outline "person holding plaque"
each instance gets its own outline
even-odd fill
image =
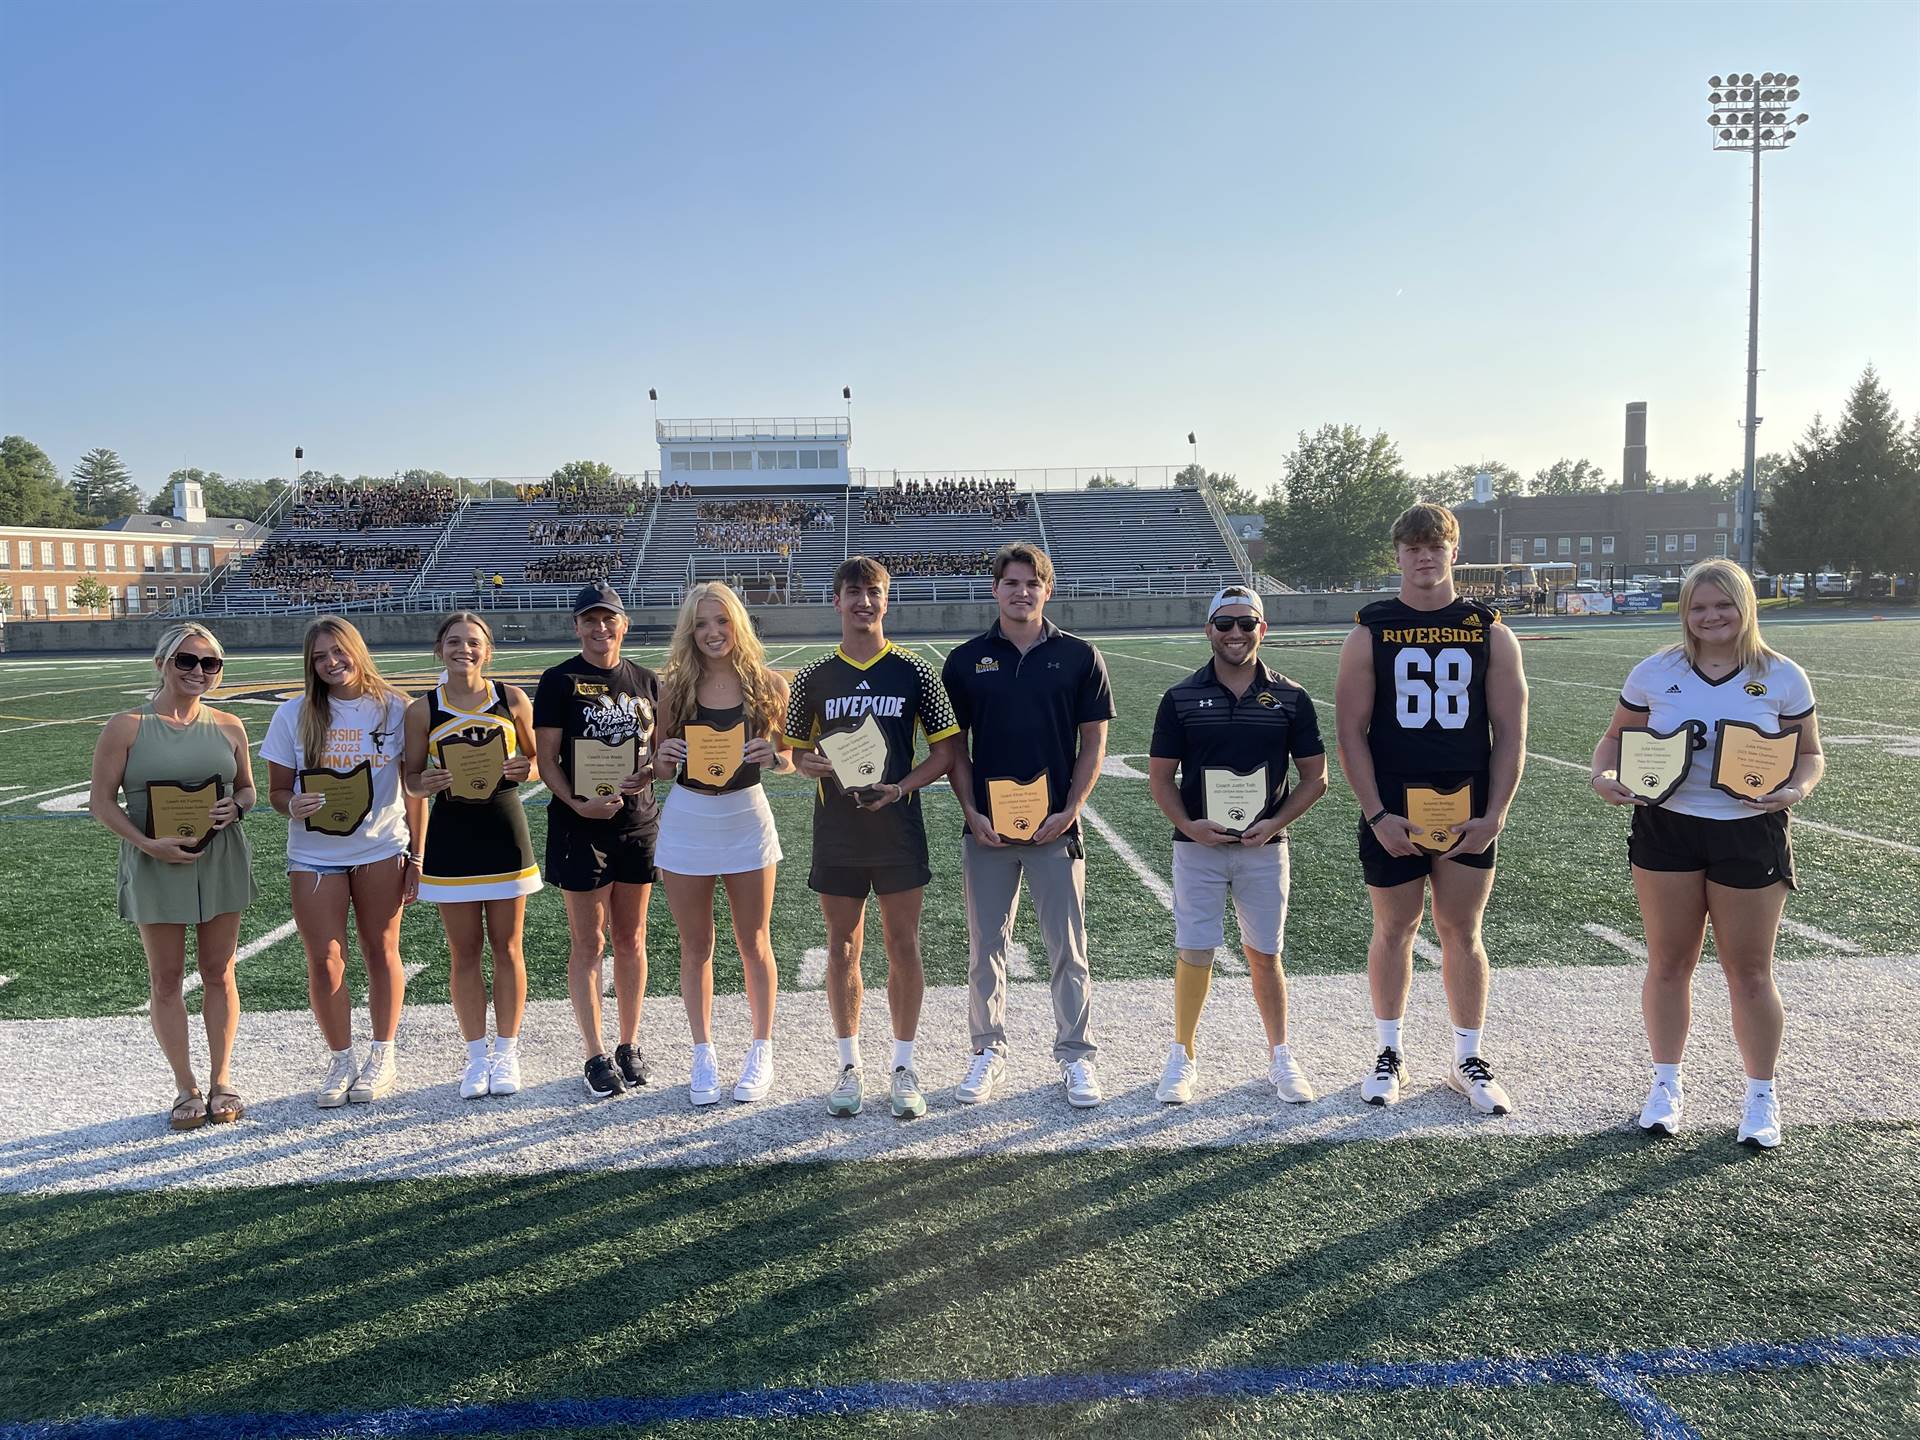
[[[322,615],[309,624],[303,642],[303,693],[276,709],[260,750],[270,769],[270,804],[289,819],[287,857],[293,918],[306,952],[310,1004],[330,1053],[329,1068],[315,1095],[320,1109],[369,1102],[390,1094],[398,1083],[394,1040],[406,992],[399,943],[403,907],[415,898],[420,879],[428,802],[403,792],[404,724],[409,697],[382,677],[358,629],[342,617]],[[344,974],[350,911],[367,973],[372,1038],[364,1062],[357,1062],[352,1033],[352,1002]]]
[[[816,780],[810,888],[818,894],[827,932],[827,996],[839,1059],[839,1080],[827,1100],[830,1114],[856,1115],[863,1101],[863,1067],[858,1038],[862,993],[861,963],[867,895],[877,896],[888,966],[887,998],[892,1024],[890,1103],[896,1118],[916,1118],[926,1111],[913,1053],[925,983],[919,941],[923,894],[932,876],[918,792],[949,772],[959,732],[945,688],[927,661],[892,644],[883,633],[891,574],[871,557],[853,556],[841,564],[834,576],[833,603],[841,621],[841,639],[834,652],[802,668],[793,678],[784,729],[800,773]],[[916,733],[926,736],[928,756],[914,765]]]
[[[1336,691],[1338,751],[1342,769],[1360,807],[1359,851],[1374,918],[1367,967],[1378,1050],[1373,1071],[1362,1083],[1362,1098],[1373,1105],[1395,1104],[1409,1080],[1400,1033],[1412,978],[1412,947],[1431,888],[1433,920],[1442,948],[1442,981],[1453,1029],[1454,1055],[1445,1080],[1479,1112],[1503,1116],[1513,1104],[1481,1049],[1490,973],[1480,927],[1494,877],[1496,842],[1516,793],[1524,764],[1527,696],[1519,645],[1492,607],[1456,596],[1453,577],[1459,538],[1458,521],[1445,506],[1421,503],[1401,514],[1390,533],[1402,579],[1398,597],[1363,607],[1341,651]]]
[[[430,693],[414,700],[406,712],[404,779],[408,793],[432,802],[418,899],[437,904],[448,941],[450,997],[468,1054],[459,1089],[463,1098],[515,1094],[521,1088],[517,1039],[527,994],[522,942],[526,896],[541,888],[519,786],[534,777],[531,760],[536,748],[531,704],[523,690],[485,678],[494,643],[490,628],[480,616],[462,610],[443,619],[433,650],[445,667],[445,677]],[[495,1036],[489,1048],[486,1022],[487,990],[482,961],[490,940],[493,953]]]
[[[1208,663],[1164,692],[1150,744],[1149,780],[1154,801],[1175,827],[1172,866],[1175,931],[1175,1038],[1156,1094],[1162,1103],[1187,1103],[1197,1078],[1195,1039],[1216,949],[1224,943],[1224,907],[1230,895],[1271,1055],[1268,1078],[1281,1102],[1308,1103],[1315,1093],[1288,1045],[1285,977],[1281,966],[1290,872],[1287,826],[1325,794],[1327,761],[1314,706],[1304,690],[1260,661],[1258,649],[1266,631],[1262,598],[1250,588],[1230,585],[1211,598],[1206,629],[1213,656]],[[1287,784],[1290,765],[1300,774],[1297,787]]]
[[[583,1082],[589,1095],[606,1099],[646,1084],[652,1071],[640,1047],[640,1027],[647,977],[646,922],[654,882],[658,812],[652,787],[658,692],[656,674],[620,655],[629,620],[622,598],[611,586],[595,581],[575,596],[573,625],[581,653],[543,672],[534,696],[533,714],[539,769],[550,790],[544,876],[565,895],[569,931],[568,990],[584,1053]],[[618,1038],[611,1060],[606,1052],[602,1022],[601,955],[610,935]]]
[[[1115,712],[1104,658],[1093,645],[1045,620],[1044,607],[1053,587],[1053,567],[1044,551],[1025,541],[1001,546],[991,565],[998,618],[989,630],[951,651],[942,676],[965,740],[956,752],[951,784],[967,821],[962,843],[969,936],[969,1008],[974,1056],[955,1097],[966,1104],[988,1100],[1005,1073],[1006,960],[1022,876],[1026,880],[1048,954],[1056,1033],[1053,1052],[1070,1105],[1085,1109],[1103,1101],[1095,1063],[1084,906],[1084,851],[1077,822],[1105,758],[1107,725]]]
[[[1789,813],[1821,781],[1824,765],[1813,693],[1804,669],[1766,645],[1760,634],[1755,593],[1747,574],[1729,560],[1715,558],[1692,568],[1680,588],[1681,639],[1637,664],[1626,678],[1611,723],[1594,750],[1592,786],[1610,804],[1634,806],[1627,852],[1649,949],[1642,1004],[1654,1075],[1638,1121],[1644,1131],[1672,1135],[1679,1127],[1685,1100],[1681,1068],[1691,1017],[1691,985],[1709,919],[1730,996],[1733,1026],[1747,1080],[1738,1141],[1765,1149],[1780,1144],[1781,1126],[1774,1080],[1783,1027],[1782,1005],[1771,973],[1775,940],[1788,892],[1795,886]]]
[[[120,915],[137,926],[150,976],[150,1022],[177,1085],[168,1125],[180,1131],[241,1119],[245,1107],[231,1081],[230,1061],[240,1006],[233,968],[241,914],[257,895],[248,843],[239,821],[255,802],[250,747],[242,720],[203,702],[218,684],[225,653],[213,632],[196,622],[175,625],[160,635],[153,657],[158,682],[146,707],[114,716],[103,728],[93,755],[88,812],[120,839],[118,898]],[[182,991],[188,928],[194,929],[210,1067],[207,1092],[198,1088],[189,1045],[189,1021]]]
[[[769,934],[775,878],[782,851],[760,779],[763,770],[788,773],[793,765],[781,729],[789,700],[787,680],[765,664],[763,646],[738,595],[724,584],[709,582],[691,587],[679,611],[661,681],[661,762],[678,768],[678,777],[663,807],[658,863],[681,943],[680,987],[693,1039],[688,1097],[695,1106],[717,1103],[721,1090],[712,1029],[715,882],[725,884],[751,1014],[752,1036],[732,1093],[736,1102],[755,1102],[770,1093],[774,1076],[772,1033],[778,978]]]

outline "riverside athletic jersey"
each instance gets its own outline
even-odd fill
[[[1637,664],[1622,686],[1621,705],[1644,716],[1641,722],[1664,734],[1688,725],[1693,731],[1693,757],[1687,775],[1661,808],[1705,819],[1739,820],[1761,813],[1711,785],[1714,750],[1721,725],[1729,720],[1752,725],[1768,733],[1778,733],[1806,719],[1815,710],[1815,698],[1805,670],[1786,657],[1774,657],[1761,668],[1749,666],[1712,680],[1693,667],[1680,646],[1660,651]]]
[[[883,782],[897,785],[914,767],[916,732],[924,733],[929,743],[957,734],[958,728],[946,689],[927,662],[889,642],[875,658],[862,666],[839,649],[803,667],[792,679],[784,735],[795,748],[810,748],[822,734],[856,730],[870,714],[886,739],[889,754]],[[814,862],[835,866],[871,867],[925,863],[927,850],[919,793],[876,811],[861,810],[833,776],[817,780],[813,827]]]
[[[1459,599],[1437,611],[1418,611],[1395,598],[1367,605],[1355,619],[1371,633],[1375,684],[1369,746],[1376,772],[1403,777],[1469,774],[1489,768],[1492,736],[1486,693],[1491,627],[1500,623],[1498,612],[1477,602]]]

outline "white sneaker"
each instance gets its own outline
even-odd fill
[[[1275,1090],[1278,1099],[1288,1104],[1304,1104],[1315,1100],[1315,1092],[1298,1063],[1291,1055],[1274,1058],[1268,1077]]]
[[[1091,1057],[1061,1064],[1061,1072],[1069,1104],[1075,1108],[1092,1108],[1102,1103],[1104,1098]]]
[[[1361,1093],[1366,1103],[1377,1106],[1397,1104],[1401,1090],[1408,1082],[1408,1072],[1400,1052],[1390,1045],[1379,1051],[1373,1071],[1362,1084]]]
[[[335,1108],[346,1105],[349,1091],[357,1077],[358,1067],[354,1054],[350,1050],[329,1058],[331,1062],[325,1078],[317,1089],[315,1099],[318,1108]]]
[[[1638,1119],[1639,1128],[1650,1133],[1659,1132],[1671,1137],[1677,1133],[1684,1106],[1684,1095],[1679,1087],[1669,1086],[1664,1080],[1656,1079],[1651,1087]]]
[[[490,1056],[488,1074],[490,1094],[500,1096],[508,1096],[518,1093],[521,1087],[521,1079],[518,1049],[505,1053],[495,1052]]]
[[[694,1045],[690,1072],[689,1095],[691,1104],[696,1107],[712,1105],[720,1098],[721,1086],[712,1045]]]
[[[974,1054],[967,1074],[956,1090],[956,1099],[963,1103],[975,1104],[988,1100],[1005,1073],[1005,1060],[997,1051],[988,1050]]]
[[[1777,1095],[1770,1091],[1754,1097],[1747,1102],[1742,1122],[1737,1133],[1737,1142],[1758,1148],[1769,1149],[1780,1146],[1782,1138]]]
[[[468,1060],[459,1088],[460,1098],[469,1099],[485,1097],[490,1093],[490,1060],[485,1054]]]
[[[1473,1055],[1456,1063],[1447,1073],[1447,1083],[1452,1089],[1468,1098],[1473,1108],[1479,1112],[1498,1116],[1509,1114],[1513,1107],[1507,1093],[1494,1077],[1490,1066],[1481,1056]]]
[[[394,1047],[390,1044],[383,1047],[370,1047],[367,1061],[347,1093],[347,1100],[356,1103],[364,1103],[387,1096],[397,1087],[397,1068]]]
[[[773,1055],[770,1040],[754,1040],[750,1045],[738,1080],[731,1094],[737,1102],[747,1103],[763,1099],[770,1092],[774,1077]]]
[[[1171,1046],[1156,1092],[1156,1099],[1163,1104],[1186,1104],[1191,1100],[1194,1086],[1197,1079],[1197,1065],[1182,1043],[1176,1042]]]

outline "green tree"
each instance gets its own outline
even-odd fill
[[[76,510],[100,521],[114,520],[137,513],[142,505],[140,493],[125,465],[113,450],[96,447],[83,455],[72,471],[71,487]]]
[[[1834,559],[1871,572],[1905,572],[1915,564],[1911,549],[1902,549],[1897,518],[1911,502],[1916,478],[1908,434],[1874,368],[1869,364],[1850,393],[1846,408],[1834,430],[1833,463],[1839,511],[1833,533]]]
[[[1536,495],[1571,495],[1599,493],[1614,487],[1602,468],[1585,458],[1574,460],[1563,457],[1536,472],[1532,480],[1529,493]]]
[[[0,439],[0,525],[72,527],[97,523],[79,516],[74,506],[72,493],[45,452],[22,436],[10,435]]]
[[[1086,483],[1085,488],[1090,490],[1097,489],[1137,489],[1137,481],[1130,479],[1123,481],[1110,474],[1102,474],[1090,478]]]
[[[552,472],[550,479],[556,485],[611,485],[616,479],[616,473],[611,466],[603,462],[581,460],[567,463]]]
[[[1475,478],[1482,470],[1490,475],[1495,497],[1501,499],[1526,494],[1523,478],[1510,466],[1498,461],[1463,462],[1463,463],[1420,477],[1415,486],[1420,500],[1455,507],[1472,501]]]
[[[165,485],[152,497],[147,506],[147,513],[169,515],[173,513],[176,482],[185,481],[201,484],[203,501],[208,515],[253,520],[260,519],[287,488],[287,482],[277,477],[263,480],[226,480],[217,472],[204,472],[196,468],[185,468],[171,472]]]
[[[89,575],[83,577],[74,584],[72,594],[74,604],[86,610],[95,612],[112,606],[116,593],[97,577]]]
[[[1237,475],[1206,471],[1196,464],[1190,464],[1175,475],[1176,485],[1210,489],[1229,513],[1251,513],[1259,509],[1262,500],[1253,488],[1237,481]]]
[[[1325,424],[1311,436],[1303,431],[1285,464],[1284,477],[1264,506],[1267,567],[1290,582],[1312,585],[1340,585],[1391,566],[1392,554],[1389,533],[1393,521],[1416,497],[1414,484],[1406,474],[1396,447],[1383,432],[1367,437],[1356,426]]]
[[[1756,559],[1774,575],[1809,574],[1822,568],[1831,559],[1837,490],[1833,475],[1834,440],[1822,417],[1816,414],[1805,434],[1781,467],[1756,530]]]

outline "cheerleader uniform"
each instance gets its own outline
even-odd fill
[[[418,899],[443,904],[474,902],[524,896],[542,888],[517,782],[503,778],[486,801],[453,800],[445,791],[433,795]],[[439,764],[442,740],[484,738],[493,730],[502,733],[509,759],[518,753],[518,736],[510,710],[498,687],[488,681],[486,703],[477,711],[460,710],[450,703],[445,685],[437,686],[428,697],[428,757]]]
[[[715,787],[690,778],[684,765],[662,809],[655,862],[660,869],[690,876],[716,876],[760,870],[784,858],[770,808],[760,781],[760,765],[743,762],[723,784]],[[744,723],[744,704],[720,710],[697,704],[694,722],[723,731]]]

